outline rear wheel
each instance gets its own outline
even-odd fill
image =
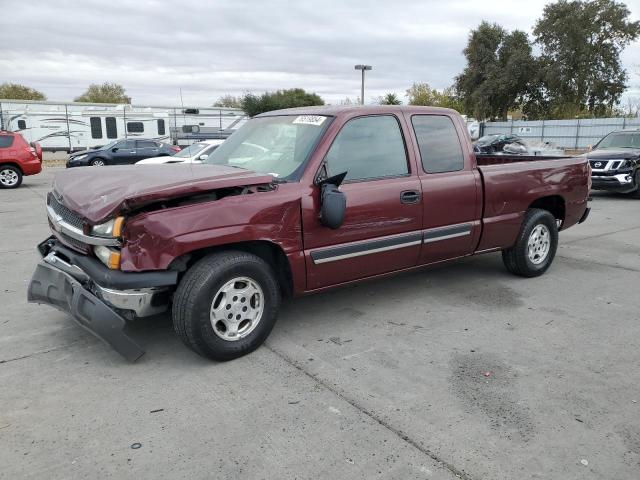
[[[636,190],[630,194],[635,198],[636,198],[640,199],[640,167],[637,171],[636,169],[635,178],[635,182]]]
[[[2,165],[0,168],[0,188],[8,189],[17,188],[22,184],[23,175],[20,169],[12,165]]]
[[[96,167],[101,166],[105,166],[105,160],[101,158],[96,158],[90,162],[90,165]]]
[[[174,329],[183,342],[190,348],[201,355],[219,361],[231,360],[249,353],[259,347],[268,336],[275,323],[280,301],[280,289],[272,268],[262,259],[252,254],[238,251],[229,251],[209,255],[198,262],[186,273],[179,286],[174,297],[172,313]]]
[[[518,236],[516,243],[513,247],[502,251],[503,261],[507,270],[516,275],[527,277],[533,277],[541,275],[549,268],[554,259],[558,243],[558,229],[556,220],[550,212],[540,209],[530,209],[526,213],[521,230]]]

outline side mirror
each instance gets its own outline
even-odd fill
[[[114,153],[115,153],[120,149],[116,147],[115,147],[110,150]]]
[[[198,160],[202,161],[206,160],[209,156],[208,154],[203,154],[198,157]]]
[[[330,177],[327,176],[327,166],[323,165],[316,179],[316,183],[321,189],[321,207],[319,220],[322,225],[332,229],[338,229],[343,223],[346,211],[346,196],[338,188],[345,178],[348,172],[341,173]]]
[[[346,197],[344,193],[339,190],[337,185],[329,183],[324,183],[321,187],[321,200],[320,223],[325,226],[331,229],[337,229],[343,224],[346,211]]]

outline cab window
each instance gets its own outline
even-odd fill
[[[462,148],[454,124],[449,117],[442,115],[415,115],[411,118],[419,149],[423,168],[426,173],[438,173],[458,171],[464,169],[464,158]]]
[[[331,176],[346,172],[345,180],[365,180],[407,175],[409,171],[405,145],[398,121],[394,116],[387,115],[354,118],[346,123],[336,137],[325,158],[327,173]]]

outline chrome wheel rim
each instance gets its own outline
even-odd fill
[[[92,162],[92,166],[104,166],[104,161],[102,160],[95,160]]]
[[[538,265],[544,262],[548,256],[550,249],[551,242],[549,229],[546,225],[538,224],[532,231],[529,237],[527,247],[527,252],[529,260],[535,265]]]
[[[0,171],[0,182],[3,186],[10,187],[14,186],[18,183],[19,177],[17,173],[12,169],[5,169]]]
[[[237,341],[249,335],[258,325],[262,317],[264,309],[264,294],[259,284],[249,277],[236,277],[223,285],[215,294],[210,308],[210,321],[216,335],[226,341]]]

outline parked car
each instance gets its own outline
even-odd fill
[[[491,135],[486,135],[478,139],[474,144],[474,151],[477,153],[487,153],[491,154],[503,151],[503,150],[506,145],[515,143],[525,145],[521,137],[511,134],[489,134]]]
[[[147,159],[136,162],[137,165],[147,165],[173,163],[201,163],[208,158],[209,155],[225,141],[223,140],[206,140],[204,141],[195,143],[183,149],[179,152],[172,156],[162,156],[147,158]]]
[[[125,139],[114,141],[99,148],[78,152],[70,155],[66,164],[67,168],[82,166],[95,166],[116,165],[133,164],[141,160],[152,157],[164,156],[168,157],[180,151],[179,147],[163,143],[156,140],[148,139]]]
[[[640,199],[640,129],[628,130],[614,131],[603,138],[595,145],[591,151],[584,155],[588,160],[592,169],[592,188],[596,190],[605,190],[628,194]]]
[[[17,133],[0,130],[0,188],[6,189],[17,188],[22,184],[23,176],[34,175],[40,173],[42,169],[42,149],[38,143],[28,144],[21,134]]]
[[[542,156],[563,156],[565,151],[550,142],[539,142],[527,139],[519,139],[518,141],[504,145],[502,153],[513,155]]]
[[[136,167],[113,167],[106,177],[79,168],[58,174],[46,201],[52,236],[38,246],[43,257],[28,288],[28,300],[61,308],[132,361],[145,353],[123,330],[128,321],[171,309],[176,334],[196,353],[218,360],[229,360],[251,352],[266,339],[275,323],[282,296],[296,296],[474,254],[501,251],[507,271],[526,278],[541,275],[551,266],[558,244],[558,232],[584,221],[588,216],[589,168],[585,159],[576,157],[537,161],[526,157],[499,155],[475,159],[463,119],[453,110],[428,107],[377,106],[373,107],[311,107],[277,111],[256,116],[231,136],[201,164],[188,169],[161,165],[146,166],[144,175],[134,175]]]

